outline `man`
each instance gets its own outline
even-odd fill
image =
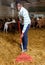
[[[23,48],[22,52],[23,52],[27,51],[27,47],[28,39],[27,34],[31,24],[31,22],[28,11],[26,10],[28,9],[26,9],[22,6],[21,1],[17,0],[16,2],[16,6],[18,11],[18,14],[21,21],[21,17],[23,17],[23,24],[22,22],[23,25],[21,37],[22,38]]]

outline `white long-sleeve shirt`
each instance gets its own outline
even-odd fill
[[[22,32],[23,33],[24,33],[29,23],[30,25],[31,23],[31,22],[28,11],[26,11],[28,10],[23,7],[21,7],[21,9],[18,13],[20,18],[20,16],[22,16],[24,21],[23,23],[24,25]]]

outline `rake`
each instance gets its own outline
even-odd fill
[[[16,58],[16,62],[30,62],[28,61],[32,62],[33,61],[32,57],[28,55],[24,52],[23,52]],[[20,21],[18,21],[18,26],[20,34],[21,34],[20,23]],[[21,41],[20,40],[21,43],[21,47],[23,51],[23,47],[22,38]]]

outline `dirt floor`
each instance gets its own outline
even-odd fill
[[[28,41],[29,39],[28,44],[28,51],[26,52],[27,54],[32,56],[33,58],[33,62],[29,62],[23,63],[20,62],[20,63],[15,62],[15,64],[14,63],[14,59],[16,59],[16,58],[21,52],[20,46],[19,43],[19,35],[20,34],[16,33],[11,34],[13,33],[7,33],[7,34],[3,32],[0,32],[0,65],[40,65],[45,65],[45,29],[30,29],[28,35]]]

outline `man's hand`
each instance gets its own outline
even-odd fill
[[[24,34],[23,32],[21,35],[21,40],[23,38]]]

